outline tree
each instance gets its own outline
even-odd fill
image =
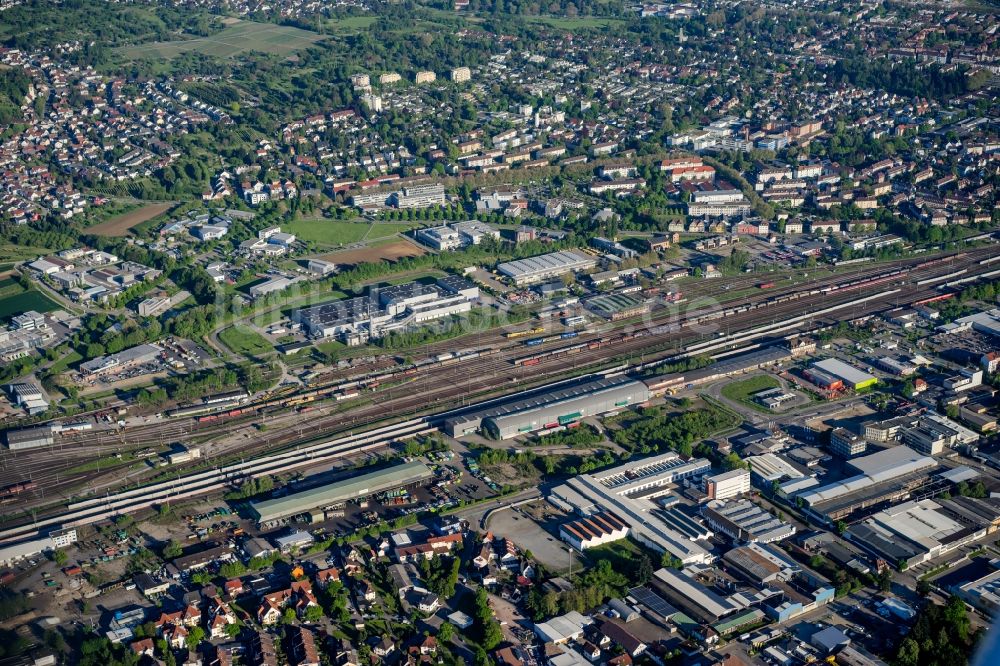
[[[450,622],[445,621],[441,625],[438,631],[437,638],[440,642],[450,642],[454,636],[455,628]]]
[[[182,545],[176,540],[172,540],[163,548],[162,555],[164,559],[174,559],[181,556],[183,552]]]
[[[644,585],[650,581],[654,573],[652,560],[647,555],[643,554],[639,559],[638,565],[636,571],[636,580],[640,585]]]
[[[322,607],[318,605],[310,605],[305,612],[304,617],[307,622],[318,622],[322,619],[324,615]]]
[[[484,649],[490,651],[496,648],[503,640],[503,634],[498,622],[494,618],[483,627],[483,637],[481,642]]]
[[[52,554],[52,559],[57,565],[61,567],[65,565],[68,560],[68,557],[66,553],[63,549],[56,549]]]
[[[890,592],[893,578],[892,570],[887,567],[886,566],[878,576],[878,581],[879,589],[883,592]]]
[[[185,641],[189,651],[195,651],[197,647],[205,637],[204,629],[199,626],[195,626],[190,629]]]
[[[932,590],[932,586],[928,580],[924,579],[918,579],[916,586],[916,590],[919,595],[926,598],[930,594]]]

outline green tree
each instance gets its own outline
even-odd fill
[[[172,540],[163,548],[162,555],[164,559],[174,559],[181,556],[183,552],[182,544],[176,540]]]
[[[204,638],[205,636],[205,631],[200,626],[196,626],[189,629],[189,633],[185,640],[186,645],[190,651],[195,651]]]

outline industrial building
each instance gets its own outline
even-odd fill
[[[834,521],[858,510],[886,501],[897,500],[908,496],[910,491],[925,482],[929,473],[939,464],[934,458],[923,455],[906,446],[898,446],[852,460],[846,465],[859,473],[842,480],[802,492],[798,494],[808,511],[821,520]]]
[[[961,497],[961,501],[925,499],[910,501],[889,507],[850,527],[846,533],[847,538],[874,556],[895,565],[905,562],[907,566],[912,566],[946,554],[983,537],[995,529],[1000,518],[1000,504],[994,500],[979,500]]]
[[[709,366],[690,372],[686,374],[686,383],[697,385],[771,366],[780,366],[794,356],[787,347],[774,345],[743,354],[721,359]]]
[[[560,527],[560,536],[568,543],[581,552],[588,548],[596,547],[622,539],[628,535],[628,525],[611,512],[599,512],[586,517],[566,523]]]
[[[725,500],[749,492],[751,488],[750,473],[748,469],[735,469],[730,471],[706,477],[705,482],[705,492],[709,499],[716,500]]]
[[[674,484],[684,479],[701,476],[710,470],[710,463],[703,459],[684,460],[673,451],[653,457],[632,462],[595,474],[582,474],[553,489],[548,498],[550,502],[566,511],[589,517],[597,514],[610,513],[628,526],[628,535],[660,552],[667,552],[686,564],[710,562],[712,557],[711,553],[695,541],[710,538],[713,533],[695,520],[676,510],[662,509],[656,500],[670,493]]]
[[[292,316],[314,338],[340,337],[346,344],[360,344],[383,336],[388,333],[449,316],[469,312],[473,303],[479,296],[478,288],[463,278],[445,275],[432,286],[414,282],[370,290],[368,295],[326,303],[296,311]]]
[[[499,405],[449,418],[445,424],[445,431],[455,438],[481,430],[494,438],[505,439],[540,430],[573,424],[586,417],[619,410],[649,400],[649,391],[644,383],[621,378],[601,378],[503,402]]]
[[[25,559],[39,555],[45,552],[67,547],[78,540],[77,531],[74,527],[52,531],[46,536],[31,540],[0,545],[0,565],[8,566]]]
[[[772,543],[791,537],[797,532],[795,526],[771,514],[749,500],[712,501],[702,507],[701,512],[706,523],[716,531],[737,542],[754,543]]]
[[[537,283],[569,273],[585,271],[596,267],[597,263],[595,258],[577,251],[561,251],[498,264],[497,271],[508,278],[517,286]]]
[[[808,371],[811,376],[816,369],[823,374],[831,376],[842,381],[844,386],[857,390],[866,388],[875,385],[878,381],[876,377],[835,358],[830,358],[813,363]]]
[[[921,416],[915,424],[900,429],[899,436],[906,445],[925,455],[940,455],[947,449],[974,444],[979,440],[979,435],[973,431],[943,416],[932,413],[928,413]]]
[[[779,481],[781,492],[786,494],[792,491],[792,487],[797,491],[819,484],[814,477],[815,472],[799,466],[777,454],[771,453],[765,453],[760,455],[746,457],[744,461],[750,465],[752,482],[760,489],[769,489],[774,482]]]
[[[50,426],[39,426],[14,430],[6,430],[5,435],[6,444],[9,450],[19,450],[35,448],[46,446],[51,446],[55,440],[55,430]]]
[[[843,428],[836,428],[831,431],[830,451],[841,458],[851,458],[862,454],[866,451],[867,443],[864,438]]]
[[[84,375],[96,375],[111,371],[119,372],[123,370],[155,361],[163,351],[161,347],[154,344],[142,344],[114,354],[97,357],[83,363],[79,366],[80,373]]]
[[[596,315],[612,321],[617,321],[644,314],[650,310],[650,303],[626,294],[609,294],[595,297],[585,300],[585,307]]]
[[[795,573],[799,571],[799,567],[773,549],[754,543],[744,546],[740,546],[727,551],[722,558],[730,572],[735,573],[746,580],[757,586],[763,586],[780,580],[785,581],[790,580]]]
[[[951,591],[959,596],[967,603],[975,607],[988,616],[993,617],[1000,608],[1000,558],[990,560],[992,570],[980,577],[957,586],[952,587]]]
[[[363,474],[347,479],[315,488],[291,494],[278,498],[251,503],[250,511],[260,525],[273,525],[312,511],[341,504],[349,500],[363,498],[385,491],[418,484],[433,478],[433,472],[422,462],[411,462]]]
[[[688,572],[665,568],[655,571],[650,583],[654,590],[661,594],[666,600],[697,620],[704,623],[714,623],[725,617],[736,613],[744,609],[746,605],[735,602],[732,597],[723,597],[696,580]]]

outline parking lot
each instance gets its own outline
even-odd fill
[[[494,512],[490,517],[487,527],[496,537],[507,537],[513,540],[526,551],[530,551],[534,557],[549,570],[564,572],[581,570],[584,564],[578,553],[558,538],[558,525],[568,519],[542,500],[538,500],[527,505]]]

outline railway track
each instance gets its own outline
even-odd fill
[[[377,403],[326,416],[320,410],[308,420],[312,431],[334,431],[338,429],[363,427],[388,418],[403,418],[442,405],[464,402],[501,390],[520,389],[552,377],[617,359],[638,359],[643,363],[677,357],[689,348],[698,353],[712,345],[716,348],[739,343],[732,341],[718,342],[718,331],[739,331],[787,321],[811,307],[818,310],[872,295],[872,300],[854,304],[849,312],[838,312],[837,319],[852,318],[936,295],[938,281],[926,282],[926,278],[963,269],[981,274],[991,267],[977,263],[986,253],[963,253],[960,268],[953,265],[957,260],[909,272],[895,285],[878,285],[874,294],[829,292],[773,304],[727,316],[711,330],[706,330],[700,323],[682,322],[670,333],[627,339],[612,347],[584,350],[576,354],[549,358],[530,368],[514,366],[513,361],[525,348],[515,343],[491,355],[479,357],[473,362],[441,366],[430,373],[405,379],[404,385],[378,388]],[[79,486],[81,478],[59,479],[65,470],[51,469],[55,458],[34,460],[27,456],[17,468],[17,476],[37,475],[44,480],[55,477],[49,496],[61,487]],[[287,419],[277,416],[269,424],[269,448],[288,447],[302,434],[301,416],[289,415]],[[144,426],[139,432],[142,437],[164,439],[193,432],[188,419],[188,429],[168,421]],[[197,431],[199,436],[232,429],[233,424],[220,424],[211,430]],[[824,323],[823,319],[815,320],[805,317],[798,323],[804,327]],[[783,296],[781,291],[762,293],[763,299]],[[111,442],[97,445],[105,448],[98,451],[111,450],[116,446]],[[831,281],[825,280],[809,285],[813,290]],[[93,452],[91,439],[79,444]],[[900,287],[894,294],[884,293],[891,286]],[[851,276],[837,275],[841,282]],[[651,322],[655,324],[662,318],[654,317]],[[255,455],[249,447],[245,455]]]

